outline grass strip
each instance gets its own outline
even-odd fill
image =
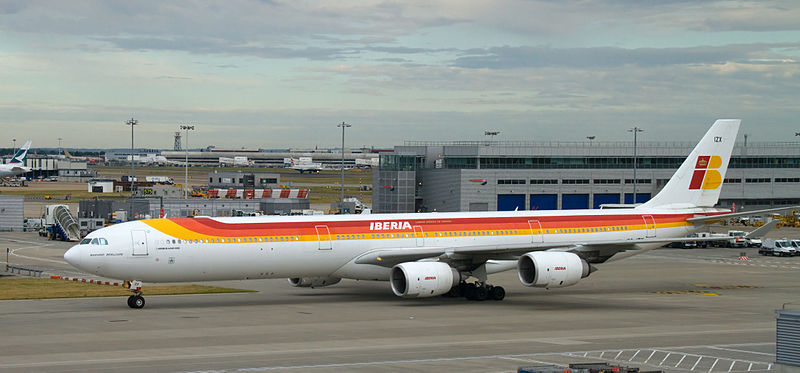
[[[102,297],[124,296],[131,295],[130,291],[119,286],[112,286],[68,281],[56,279],[22,278],[0,279],[0,300],[46,299],[61,298]],[[217,293],[228,293],[255,292],[252,290],[248,290],[191,284],[185,285],[160,285],[144,286],[144,295],[206,294]]]

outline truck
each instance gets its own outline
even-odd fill
[[[145,181],[154,183],[165,184],[173,184],[174,182],[172,178],[167,176],[145,176]]]
[[[737,230],[728,230],[728,236],[732,238],[727,241],[727,247],[736,248],[742,248],[748,246],[745,237],[745,232]]]
[[[792,247],[795,249],[795,255],[800,255],[800,240],[791,240]]]
[[[797,250],[793,246],[791,240],[781,239],[776,240],[772,239],[768,239],[763,242],[762,246],[759,250],[759,254],[767,256],[793,256],[797,255]]]

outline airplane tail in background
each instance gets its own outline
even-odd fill
[[[677,208],[712,207],[717,204],[741,120],[737,119],[719,119],[713,125],[661,191],[649,201],[640,206],[650,208]]]
[[[28,151],[31,145],[31,141],[29,139],[23,146],[19,148],[15,154],[9,162],[9,164],[19,164],[19,165],[23,164],[26,157]]]

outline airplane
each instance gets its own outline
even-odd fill
[[[247,157],[241,156],[237,156],[232,158],[228,157],[219,157],[219,164],[222,166],[245,167],[249,167],[255,164],[253,160],[248,160]]]
[[[141,283],[287,278],[292,286],[313,288],[333,285],[344,279],[389,281],[393,294],[407,298],[423,298],[437,296],[462,296],[472,300],[503,300],[505,288],[488,284],[488,275],[515,269],[522,284],[527,287],[558,288],[573,285],[597,270],[596,266],[651,250],[670,242],[697,239],[685,237],[708,223],[760,211],[732,213],[726,209],[715,208],[740,124],[739,119],[722,119],[716,121],[661,191],[650,200],[634,208],[621,209],[427,213],[307,216],[206,217],[139,220],[118,224],[95,231],[65,253],[64,260],[81,270],[105,277],[123,280],[132,293],[127,306],[136,309],[145,307]]]
[[[285,164],[289,164],[288,168],[293,169],[299,171],[302,175],[304,172],[313,173],[319,173],[323,169],[323,165],[321,163],[313,162],[311,157],[300,157],[296,162],[294,158],[285,158],[284,160]]]
[[[6,177],[15,176],[24,173],[30,172],[31,168],[23,166],[28,151],[31,145],[31,141],[27,141],[23,146],[19,148],[15,154],[7,164],[0,164],[0,177]]]

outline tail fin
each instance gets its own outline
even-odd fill
[[[20,164],[24,163],[27,153],[31,145],[31,141],[29,140],[20,148],[18,150],[9,162],[9,164]]]
[[[718,201],[724,178],[729,164],[730,158],[741,120],[737,119],[718,119],[686,159],[662,190],[653,198],[640,207],[678,208],[697,207],[713,207]]]

